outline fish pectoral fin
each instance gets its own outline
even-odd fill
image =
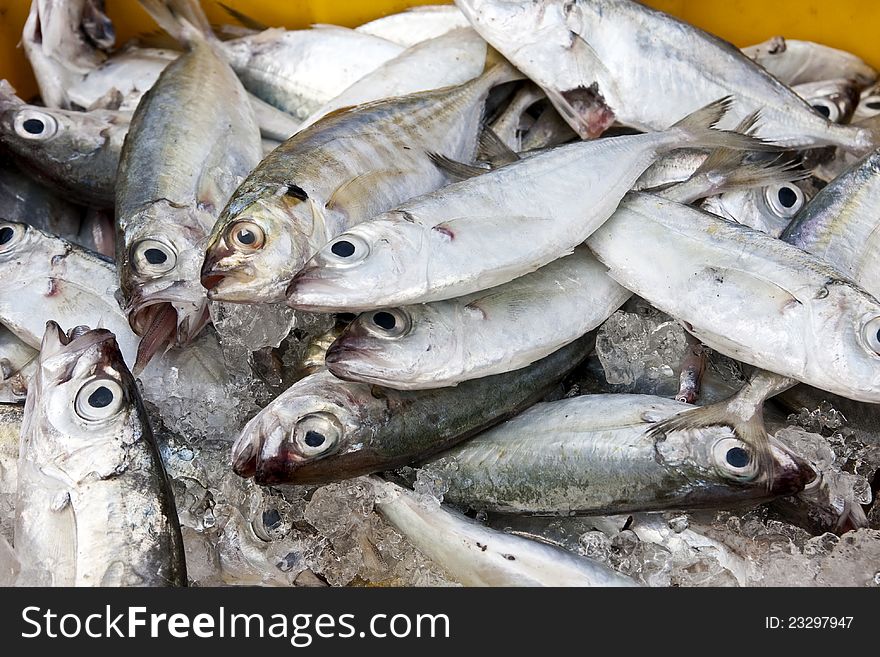
[[[481,151],[492,164],[498,166],[515,162],[522,158],[512,149],[487,125],[482,131],[479,138],[479,146]]]
[[[356,176],[344,182],[331,193],[325,204],[326,209],[348,216],[369,216],[374,214],[371,210],[375,189],[385,187],[388,180],[403,177],[407,172],[392,168],[380,169]]]
[[[719,286],[732,286],[749,292],[749,302],[751,310],[761,316],[768,316],[777,315],[797,308],[803,305],[797,294],[773,281],[763,277],[757,272],[740,269],[720,267],[705,267],[702,271],[698,272],[693,283],[693,294],[698,289],[715,288]]]
[[[457,161],[437,153],[429,152],[428,157],[435,165],[439,169],[445,173],[458,180],[463,180],[479,176],[486,173],[492,169],[484,168],[477,165],[468,164]]]

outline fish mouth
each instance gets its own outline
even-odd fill
[[[322,275],[323,267],[312,265],[302,269],[290,280],[285,290],[287,305],[296,309],[320,312],[333,312],[341,309],[353,311],[361,310],[361,308],[345,304],[333,303],[332,299],[338,291],[338,287],[334,285],[333,281]]]
[[[806,461],[793,453],[776,445],[771,445],[774,460],[778,465],[774,469],[773,478],[771,482],[771,493],[775,496],[786,496],[796,494],[802,491],[819,477],[815,468]]]
[[[358,344],[355,340],[347,339],[347,336],[343,336],[332,343],[325,354],[324,360],[325,364],[332,374],[338,378],[350,381],[364,381],[366,373],[361,371],[360,363],[373,357],[376,350]]]
[[[141,337],[138,347],[136,361],[132,371],[135,375],[139,375],[155,355],[174,346],[184,346],[192,342],[210,320],[209,308],[206,300],[191,309],[181,309],[175,306],[175,300],[164,297],[153,297],[134,304],[129,314],[129,323],[133,331]]]

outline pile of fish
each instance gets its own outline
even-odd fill
[[[6,80],[0,88],[0,585],[562,585],[631,586],[880,585],[880,415],[880,87],[877,72],[856,56],[815,43],[778,38],[741,50],[697,28],[630,0],[464,0],[406,11],[359,26],[283,30],[230,10],[229,25],[210,24],[197,0],[138,0],[159,27],[119,48],[102,0],[34,0],[21,39],[39,86],[39,98],[23,100]]]

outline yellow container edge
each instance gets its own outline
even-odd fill
[[[833,2],[810,0],[776,0],[772,4],[762,0],[646,0],[647,4],[680,17],[741,47],[763,41],[775,35],[815,41],[853,52],[875,67],[880,69],[880,2],[865,2],[861,0],[837,0]],[[376,18],[401,11],[411,6],[440,3],[435,0],[225,0],[225,4],[268,25],[301,28],[316,23],[329,23],[353,27]],[[19,45],[21,31],[30,7],[30,0],[0,0],[0,78],[7,78],[25,99],[35,95],[37,90],[30,68]],[[119,45],[139,33],[155,31],[156,27],[135,0],[107,0],[108,11],[116,26]],[[203,5],[210,19],[216,23],[234,23],[215,0],[203,0]]]

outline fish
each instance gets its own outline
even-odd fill
[[[775,36],[762,43],[743,48],[742,52],[783,83],[789,86],[819,82],[836,78],[844,78],[852,80],[863,88],[873,84],[877,79],[877,71],[858,57],[851,53],[814,42],[784,38],[780,36]]]
[[[880,148],[862,158],[845,172],[818,192],[792,219],[781,235],[781,239],[829,262],[842,274],[856,282],[875,297],[880,296],[880,263],[877,258],[880,251],[880,237],[877,230],[880,223],[876,208],[880,200]]]
[[[613,214],[619,202],[646,169],[663,154],[685,145],[753,150],[775,148],[744,134],[712,130],[727,110],[730,101],[721,98],[661,132],[574,143],[549,150],[411,200],[382,215],[348,229],[323,247],[292,279],[286,291],[290,307],[313,311],[359,311],[449,299],[504,284],[570,252]]]
[[[839,78],[835,79],[795,85],[792,90],[809,103],[812,108],[830,121],[836,123],[849,123],[854,116],[855,111],[860,99],[859,86],[851,79]]]
[[[821,259],[759,232],[687,206],[645,193],[632,193],[613,216],[586,243],[616,281],[685,324],[687,330],[709,347],[736,359],[853,399],[880,403],[880,345],[873,334],[880,325],[880,302]],[[663,253],[663,258],[644,259],[644,253]]]
[[[549,0],[545,2],[521,3],[502,0],[456,0],[456,4],[483,38],[544,89],[552,103],[581,138],[593,138],[616,122],[641,130],[661,130],[682,114],[690,113],[718,98],[729,95],[737,102],[720,127],[730,128],[747,115],[760,109],[762,122],[757,135],[788,147],[838,146],[863,154],[877,142],[878,132],[870,128],[834,124],[816,112],[794,92],[729,43],[662,12],[629,0]],[[841,77],[839,72],[827,77]]]
[[[385,520],[417,547],[425,555],[440,566],[455,580],[466,586],[637,586],[636,582],[599,562],[554,546],[490,529],[469,518],[445,509],[434,500],[423,500],[411,491],[392,483],[372,478],[377,493],[375,507]]]
[[[490,127],[492,131],[505,146],[512,151],[518,152],[523,150],[522,141],[522,124],[527,111],[538,102],[545,98],[544,92],[535,84],[528,82],[518,90],[502,112],[495,118]]]
[[[860,122],[880,115],[880,85],[874,85],[861,92],[859,101],[854,111],[853,118],[853,122]]]
[[[501,61],[477,79],[449,89],[424,92],[334,113],[294,136],[266,157],[229,200],[210,236],[200,276],[210,300],[248,303],[285,302],[285,288],[292,277],[319,248],[348,228],[411,197],[437,189],[450,180],[429,156],[436,152],[458,159],[471,159],[475,153],[485,98],[492,86],[520,75]]]
[[[776,497],[796,494],[817,476],[811,466],[778,443],[771,443],[772,461],[765,465],[754,458],[752,447],[737,436],[732,427],[721,425],[690,431],[685,429],[657,434],[650,431],[653,424],[688,409],[687,404],[649,395],[604,394],[579,396],[535,405],[521,414],[419,465],[425,472],[449,485],[443,499],[463,508],[513,514],[552,515],[608,515],[641,511],[658,511],[703,508],[725,508],[758,503]]]
[[[788,226],[794,217],[809,201],[808,193],[811,191],[808,186],[792,182],[780,182],[757,189],[743,190],[735,190],[705,199],[701,204],[701,208],[718,216],[747,226],[777,238]]]
[[[188,24],[180,28],[173,18],[162,13],[161,2],[142,1],[161,25],[190,46],[188,51],[167,67],[136,109],[121,153],[116,194],[117,228],[117,258],[120,289],[133,331],[142,337],[135,372],[139,371],[157,352],[171,345],[182,346],[192,342],[209,320],[207,300],[198,280],[203,244],[224,205],[243,179],[262,159],[260,132],[245,90],[206,35]]]
[[[597,327],[630,297],[631,293],[608,277],[605,268],[596,261],[586,247],[580,246],[571,255],[555,261],[534,272],[501,286],[455,299],[365,313],[349,324],[328,350],[325,359],[328,368],[336,377],[402,390],[435,389],[526,367]]]
[[[36,364],[37,351],[22,341],[17,336],[4,326],[0,325],[0,404],[23,403],[27,392],[27,384],[35,370]]]
[[[0,142],[14,157],[21,167],[32,173],[35,179],[77,203],[105,208],[114,208],[116,177],[122,147],[129,125],[129,115],[112,110],[96,110],[89,112],[76,112],[29,105],[19,99],[7,81],[0,79]]]
[[[451,5],[428,5],[408,8],[404,11],[379,18],[356,27],[355,31],[384,39],[408,48],[418,43],[441,36],[455,29],[469,27],[468,21],[458,9]]]
[[[232,449],[232,469],[241,476],[252,477],[261,485],[326,483],[400,467],[457,443],[485,428],[503,420],[547,395],[592,349],[593,339],[585,336],[525,369],[463,383],[458,386],[428,391],[399,391],[343,381],[324,369],[295,383],[250,420],[238,437]]]
[[[469,28],[459,28],[434,38],[417,43],[356,81],[342,92],[323,105],[302,123],[301,129],[313,124],[321,118],[335,111],[368,103],[461,84],[475,78],[483,72],[486,55],[486,44],[476,32]]]
[[[187,582],[183,546],[174,498],[134,380],[126,366],[111,331],[78,327],[66,334],[55,322],[48,322],[40,349],[39,366],[25,405],[18,470],[15,530],[15,549],[21,563],[20,584],[47,586],[185,586]]]

